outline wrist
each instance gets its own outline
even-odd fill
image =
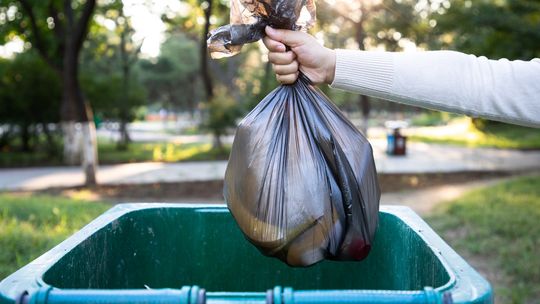
[[[327,61],[326,59],[327,64],[325,70],[325,78],[324,82],[329,85],[333,83],[335,77],[336,61],[336,54],[335,50],[331,49],[327,49]]]

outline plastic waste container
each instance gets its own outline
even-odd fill
[[[419,217],[407,207],[381,207],[379,226],[370,255],[362,262],[343,262],[325,261],[308,268],[291,268],[276,259],[265,257],[245,240],[225,205],[122,204],[114,207],[62,243],[0,282],[0,303],[164,303],[339,303],[492,303],[492,290],[488,282],[484,279],[459,256]]]
[[[385,123],[385,125],[388,131],[387,134],[387,154],[395,156],[401,156],[406,155],[407,137],[402,134],[401,130],[407,127],[409,125],[404,121],[389,121]]]

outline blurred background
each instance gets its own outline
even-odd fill
[[[208,31],[229,22],[229,0],[123,0],[0,0],[0,192],[0,279],[57,243],[115,203],[129,201],[199,202],[220,203],[223,174],[237,124],[277,83],[261,43],[248,44],[238,56],[221,60],[210,60],[206,48]],[[540,296],[540,260],[535,256],[540,246],[540,176],[540,130],[407,106],[339,91],[322,86],[323,90],[370,140],[373,146],[383,193],[382,203],[408,205],[422,215],[495,284],[499,299],[505,303],[524,303]],[[495,59],[528,60],[540,57],[540,1],[533,0],[318,0],[317,22],[311,33],[328,48],[398,51],[455,50]]]

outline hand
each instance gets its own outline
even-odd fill
[[[293,84],[297,79],[300,71],[304,74],[315,84],[319,84],[323,83],[330,84],[334,81],[334,77],[336,60],[334,51],[324,47],[318,43],[314,37],[304,32],[274,29],[267,26],[266,31],[267,36],[262,40],[270,52],[268,57],[273,66],[278,81],[284,84]],[[286,45],[290,47],[291,51],[286,51]]]

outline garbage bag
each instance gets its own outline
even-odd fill
[[[331,101],[302,74],[296,84],[280,86],[259,103],[241,122],[237,130],[225,176],[224,196],[232,215],[247,238],[265,255],[277,257],[292,266],[309,266],[325,258],[337,260],[359,260],[365,258],[369,252],[377,225],[380,193],[371,146],[365,137],[351,124]]]
[[[341,260],[361,260],[368,255],[378,222],[378,213],[380,194],[372,148],[368,141],[326,96],[301,72],[299,78],[294,84],[280,86],[263,99],[239,124],[235,137],[225,176],[224,195],[230,211],[246,238],[265,255],[278,258],[292,266],[310,266],[324,259]],[[264,26],[269,25],[281,28],[303,29],[313,21],[314,5],[312,1],[288,0],[232,0],[231,19],[239,22],[214,30],[208,40],[209,49],[214,53],[214,57],[234,55],[244,42],[254,41],[264,36]],[[302,13],[306,9],[308,17],[301,21]],[[243,19],[232,15],[243,11]],[[240,31],[234,26],[246,26]]]
[[[306,30],[314,24],[316,16],[315,0],[230,0],[230,24],[218,28],[211,31],[208,38],[207,43],[211,56],[215,59],[232,56],[239,53],[243,44],[254,42],[264,37],[265,33],[265,28],[267,25],[276,28],[294,30]]]

